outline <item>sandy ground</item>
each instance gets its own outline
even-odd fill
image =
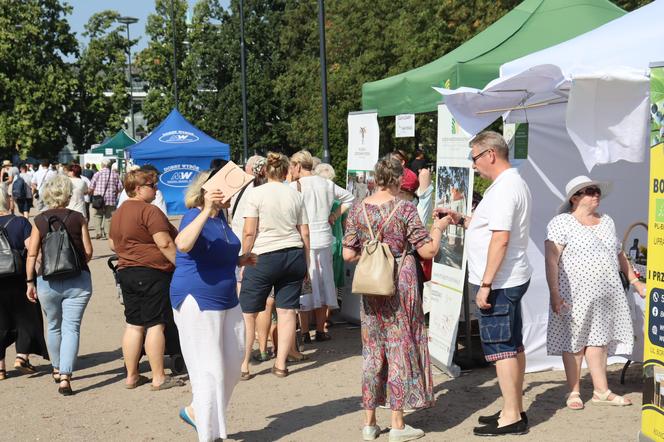
[[[0,384],[4,412],[0,414],[0,440],[119,440],[145,441],[152,440],[196,441],[195,432],[177,417],[179,406],[190,403],[190,386],[152,393],[147,385],[131,391],[124,388],[120,343],[123,330],[123,310],[117,300],[113,276],[105,264],[110,252],[105,242],[94,241],[95,256],[91,264],[94,287],[93,296],[83,319],[79,364],[72,385],[77,394],[71,397],[60,397],[50,375],[48,362],[36,357],[31,360],[41,371],[30,378],[9,370],[8,379]],[[229,441],[346,441],[361,440],[362,411],[360,404],[361,349],[358,328],[337,324],[331,331],[334,340],[307,346],[311,361],[290,366],[291,376],[280,380],[269,373],[271,361],[251,367],[257,377],[237,385],[228,411]],[[610,368],[609,383],[614,391],[628,396],[636,405],[627,408],[594,406],[588,402],[585,410],[576,412],[564,408],[566,389],[562,371],[526,374],[525,400],[531,427],[529,435],[501,440],[557,441],[562,440],[597,441],[635,440],[640,424],[641,385],[639,365],[629,369],[625,387],[619,384],[620,366]],[[479,439],[471,435],[478,415],[494,413],[500,407],[498,386],[492,368],[474,370],[454,379],[437,372],[434,379],[437,402],[433,408],[407,415],[406,422],[427,432],[422,441],[451,441]],[[592,391],[589,375],[585,371],[582,398],[589,402]],[[389,422],[389,411],[379,410],[379,425],[384,428]],[[13,346],[7,354],[8,367],[13,366]],[[144,357],[141,367],[149,375],[149,367]],[[385,429],[378,440],[388,441]]]

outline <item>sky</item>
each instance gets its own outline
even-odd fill
[[[84,26],[92,14],[109,9],[118,11],[121,15],[131,16],[139,19],[139,22],[130,26],[130,35],[132,39],[140,38],[138,44],[132,48],[132,52],[137,52],[143,49],[147,46],[147,38],[145,35],[145,29],[148,15],[154,11],[154,0],[115,0],[111,1],[103,0],[66,0],[73,8],[72,14],[67,17],[71,27],[81,42],[85,43],[86,41],[82,35],[84,31]],[[193,11],[193,6],[198,0],[187,0],[190,6],[190,11]],[[227,7],[230,0],[221,0],[222,6]]]

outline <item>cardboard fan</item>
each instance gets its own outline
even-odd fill
[[[224,203],[230,200],[230,198],[249,184],[254,178],[252,175],[246,173],[237,165],[234,162],[230,161],[223,167],[201,187],[206,191],[221,190],[224,195]]]

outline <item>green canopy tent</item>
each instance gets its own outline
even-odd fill
[[[118,172],[123,173],[125,167],[124,150],[130,146],[136,144],[136,140],[127,135],[124,130],[119,130],[113,137],[100,145],[92,149],[89,153],[96,154],[101,154],[107,157],[117,157],[118,163]]]
[[[378,116],[388,116],[406,113],[419,113],[435,111],[442,96],[431,87],[435,86],[455,89],[462,86],[481,88],[499,76],[499,68],[502,64],[565,41],[598,27],[627,13],[607,0],[525,0],[514,9],[480,33],[459,47],[433,62],[407,72],[377,81],[365,83],[362,88],[362,106],[363,110],[378,109]]]
[[[126,147],[136,144],[136,141],[126,134],[125,130],[119,130],[114,136],[102,144],[93,148],[89,153],[98,154],[102,154],[109,157],[114,156],[123,157],[123,152]]]

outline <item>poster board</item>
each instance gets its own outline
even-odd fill
[[[664,128],[661,109],[664,105],[664,63],[652,63],[650,76],[651,86],[651,105],[650,170],[648,232],[646,287],[645,334],[644,343],[642,420],[640,440],[664,441],[664,137]]]
[[[432,360],[437,367],[453,375],[458,374],[458,367],[454,366],[452,360],[454,353],[460,313],[463,302],[466,266],[465,231],[462,227],[449,226],[443,234],[439,252],[434,258],[432,273],[431,289],[425,302],[430,307],[429,338],[429,349]],[[471,214],[474,175],[471,162],[468,158],[470,137],[458,124],[444,104],[439,104],[438,109],[438,124],[435,193],[435,207],[448,208],[464,214]]]
[[[348,116],[348,145],[346,189],[353,194],[357,203],[375,192],[374,169],[379,153],[379,128],[376,111],[367,111],[363,112],[351,112]]]

